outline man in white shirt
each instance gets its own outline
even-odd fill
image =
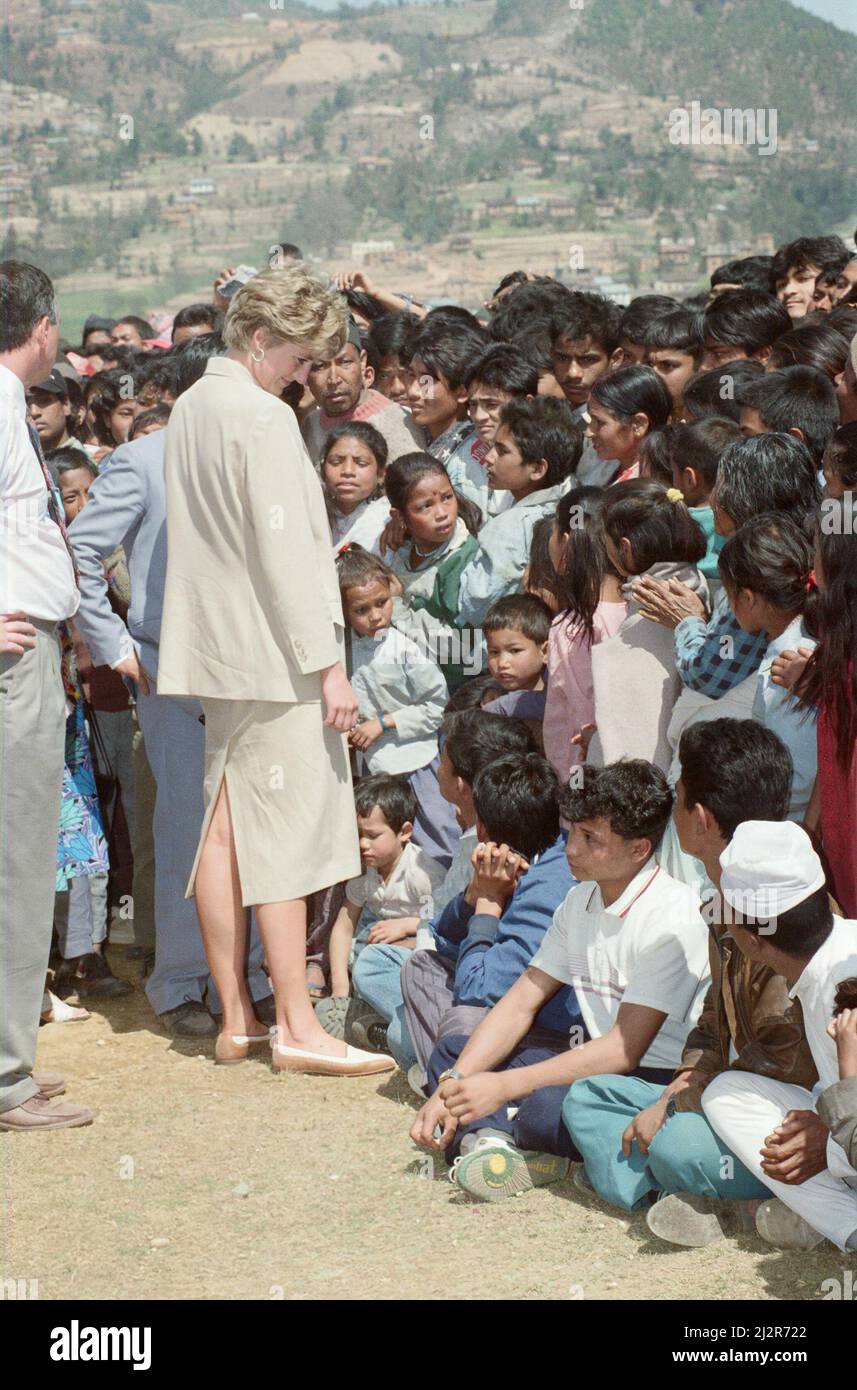
[[[569,1159],[580,1158],[562,1121],[562,1108],[570,1085],[580,1077],[602,1073],[633,1073],[654,1081],[668,1078],[681,1058],[684,1041],[702,1001],[708,971],[706,934],[696,890],[669,877],[654,860],[672,810],[672,795],[660,770],[641,760],[628,760],[600,770],[587,769],[583,789],[564,789],[559,808],[570,829],[566,853],[572,875],[579,880],[556,911],[552,925],[529,967],[474,1031],[454,1067],[437,1078],[437,1089],[416,1119],[411,1136],[426,1147],[461,1150],[452,1176],[470,1194],[494,1201],[566,1175]],[[559,1051],[528,1038],[537,1014],[564,984],[574,987],[586,1029],[585,1040]]]
[[[58,315],[52,283],[42,271],[23,262],[0,262],[0,1000],[0,1130],[62,1129],[91,1123],[91,1111],[49,1099],[65,1090],[61,1076],[33,1076],[36,1042],[50,947],[65,736],[65,708],[57,624],[73,615],[79,605],[76,575],[57,499],[44,463],[35,427],[28,419],[25,389],[45,380],[54,365],[59,337]]]
[[[790,1159],[791,1173],[775,1179],[768,1170],[784,1171],[780,1156],[795,1132],[803,1131],[806,1111],[814,1116],[820,1094],[840,1079],[836,1044],[828,1032],[839,983],[857,976],[857,923],[832,915],[822,865],[805,831],[795,824],[749,821],[739,826],[721,858],[721,891],[741,920],[730,929],[736,945],[750,961],[767,965],[790,983],[792,997],[800,1000],[806,1034],[820,1080],[812,1090],[761,1075],[724,1072],[707,1086],[702,1098],[704,1113],[715,1131],[775,1195],[755,1212],[757,1232],[770,1244],[782,1249],[811,1250],[826,1237],[842,1251],[857,1252],[857,1172],[829,1134],[821,1163],[799,1150]]]

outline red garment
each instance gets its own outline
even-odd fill
[[[844,771],[836,756],[836,737],[828,706],[821,705],[817,729],[818,767],[818,784],[820,799],[820,823],[823,848],[833,882],[833,892],[847,919],[857,918],[857,759],[853,752],[848,770]]]

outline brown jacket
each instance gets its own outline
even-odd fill
[[[700,1111],[702,1090],[717,1074],[728,1069],[738,1069],[812,1089],[818,1076],[805,1035],[800,1003],[789,998],[787,981],[764,966],[753,963],[742,954],[726,931],[719,938],[712,927],[709,948],[712,983],[706,995],[699,1021],[687,1038],[681,1063],[675,1074],[695,1073],[695,1082],[674,1096],[676,1111]],[[730,1042],[738,1055],[730,1062]]]

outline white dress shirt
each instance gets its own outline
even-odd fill
[[[45,478],[28,431],[24,383],[6,367],[0,363],[0,614],[23,612],[30,618],[57,622],[75,615],[79,599],[71,558],[61,530],[48,512],[49,496]]]

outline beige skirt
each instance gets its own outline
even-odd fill
[[[327,888],[361,872],[351,776],[345,736],[324,725],[322,703],[274,703],[203,698],[206,735],[204,796],[206,807],[200,842],[185,896],[193,896],[199,860],[222,782],[226,780],[244,906],[293,900]]]

